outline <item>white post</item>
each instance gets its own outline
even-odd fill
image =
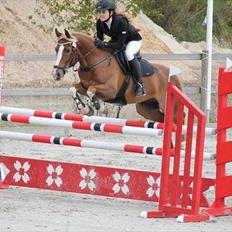
[[[206,108],[207,122],[209,122],[209,118],[211,106],[211,88],[212,70],[212,42],[213,24],[213,0],[208,0],[207,13],[207,35],[206,42],[208,54],[209,58],[208,56],[207,82],[207,95]]]
[[[4,61],[5,51],[4,46],[0,45],[0,106],[2,102],[3,88],[3,83],[4,67]]]

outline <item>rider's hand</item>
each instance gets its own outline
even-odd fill
[[[104,48],[105,46],[105,42],[101,40],[97,39],[96,38],[95,43],[96,47],[100,48]]]

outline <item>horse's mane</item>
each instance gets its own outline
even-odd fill
[[[95,40],[91,37],[85,34],[78,32],[71,32],[70,35],[74,37],[77,41],[77,43],[79,39],[80,41],[80,37],[84,39],[85,40],[89,41],[91,43],[95,42],[93,41]],[[58,38],[58,41],[64,40],[66,41],[73,42],[73,39],[72,38],[68,38],[65,34],[61,34]]]
[[[61,34],[58,39],[58,43],[64,43],[62,44],[75,42],[81,46],[85,43],[86,45],[88,44],[90,45],[87,45],[92,47],[94,44],[94,38],[90,36],[80,32],[69,32],[69,33],[72,38],[67,37],[67,35],[65,34]],[[101,50],[101,52],[103,52],[112,53],[112,49],[109,48]]]
[[[72,32],[74,33],[70,33],[77,38],[77,41],[79,37],[82,37],[83,39],[88,41],[92,43],[94,42],[94,38],[91,37],[83,33],[77,32]]]

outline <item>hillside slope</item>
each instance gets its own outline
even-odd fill
[[[16,54],[20,55],[39,54],[50,54],[54,53],[55,41],[55,34],[51,35],[47,34],[31,23],[29,16],[33,15],[33,18],[37,18],[34,12],[36,5],[36,0],[0,0],[0,12],[1,16],[0,21],[0,43],[6,47],[6,54]],[[4,88],[25,87],[68,87],[75,79],[71,73],[61,82],[54,82],[51,76],[53,62],[41,61],[39,62],[7,62],[5,66],[5,75]],[[133,20],[134,25],[139,28],[144,39],[142,50],[142,53],[178,53],[189,53],[189,51],[175,41],[173,37],[169,35],[156,25],[151,22],[146,16],[141,14]],[[189,66],[189,62],[178,61],[174,62],[166,61],[167,62],[153,61],[157,63],[163,63],[167,65],[171,63],[182,69],[182,73],[181,76],[185,84],[196,83],[199,81],[200,62],[196,62],[197,67],[193,67]]]
[[[19,55],[28,54],[44,54],[53,53],[54,47],[54,42],[52,37],[40,31],[39,29],[32,25],[28,18],[32,14],[34,14],[33,9],[35,6],[35,1],[31,1],[23,0],[19,1],[15,0],[1,0],[0,5],[0,16],[1,14],[0,23],[0,43],[4,45],[6,49],[6,54],[21,54]],[[5,69],[5,80],[4,87],[24,87],[37,86],[44,81],[48,77],[51,72],[51,64],[43,62],[6,62]]]

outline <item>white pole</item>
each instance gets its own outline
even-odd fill
[[[209,123],[209,118],[211,106],[211,88],[212,70],[212,42],[213,24],[213,0],[208,0],[207,13],[207,36],[206,40],[208,55],[209,56],[208,59],[207,84],[207,99],[206,104],[207,104],[206,108],[207,120]]]
[[[3,90],[3,85],[4,69],[4,62],[5,50],[4,46],[0,44],[0,106],[2,102]]]

